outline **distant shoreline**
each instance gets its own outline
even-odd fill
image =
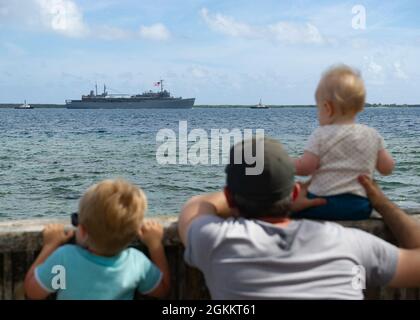
[[[194,105],[194,108],[249,108],[252,106],[256,106],[254,105]],[[390,108],[395,107],[420,107],[420,104],[416,105],[400,104],[402,105],[396,104],[366,104],[366,107],[369,108],[386,107]],[[314,108],[317,106],[315,105],[267,105],[269,104],[265,105],[271,108]]]
[[[396,107],[403,108],[405,107],[410,108],[420,107],[420,104],[416,105],[402,104],[366,104],[366,107],[369,108],[383,107],[388,108]],[[249,108],[255,105],[194,105],[193,109],[194,108]],[[30,103],[34,108],[43,109],[54,109],[58,108],[62,109],[67,107],[63,104],[36,104]],[[267,105],[268,107],[273,108],[315,108],[315,105]],[[10,103],[0,103],[0,109],[9,109],[14,108],[22,104]]]

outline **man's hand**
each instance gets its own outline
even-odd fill
[[[43,232],[43,243],[45,247],[56,248],[66,243],[73,237],[74,233],[74,231],[65,231],[64,229],[64,225],[60,224],[47,224]]]
[[[141,227],[140,228],[138,233],[140,238],[145,245],[146,245],[149,250],[152,250],[160,246],[162,246],[163,235],[164,233],[162,225],[158,222],[154,220],[145,220]]]
[[[387,197],[384,194],[378,185],[367,176],[365,175],[360,175],[358,178],[359,182],[364,188],[366,190],[367,196],[369,199],[373,207],[379,211],[378,207],[382,204],[389,201]]]
[[[293,201],[291,209],[292,212],[297,212],[313,207],[321,206],[326,204],[328,200],[321,198],[309,199],[307,198],[308,188],[310,181],[304,183],[302,182],[297,182],[300,187],[300,191],[297,198]]]

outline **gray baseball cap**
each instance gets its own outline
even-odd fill
[[[284,149],[280,142],[268,137],[258,137],[241,141],[232,147],[230,151],[230,160],[225,171],[227,175],[226,183],[228,188],[233,194],[237,194],[256,201],[273,202],[283,199],[291,193],[293,189],[294,183],[295,168],[292,160]],[[256,166],[256,164],[248,164],[243,160],[245,152],[251,153],[255,158],[255,163],[263,161],[262,173],[255,175],[247,174],[246,168],[251,168]],[[235,159],[238,155],[242,155],[240,163],[235,163]],[[262,148],[257,147],[257,143],[263,144],[264,148],[262,153]]]

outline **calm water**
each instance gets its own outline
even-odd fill
[[[178,120],[188,120],[188,129],[201,128],[208,130],[215,128],[263,128],[268,135],[280,139],[292,155],[300,154],[309,135],[317,125],[315,108],[292,108],[261,110],[243,109],[222,109],[165,110],[83,110],[49,109],[20,110],[0,109],[0,219],[65,216],[77,210],[78,199],[88,186],[105,178],[123,177],[143,187],[149,197],[149,214],[158,215],[177,214],[180,206],[188,197],[198,193],[220,190],[224,183],[223,166],[197,165],[174,165],[162,166],[157,163],[155,156],[157,146],[156,133],[162,128],[178,129]],[[404,207],[420,207],[420,108],[377,108],[365,110],[358,121],[374,127],[385,137],[388,148],[398,163],[392,176],[379,178],[382,186],[388,195]]]

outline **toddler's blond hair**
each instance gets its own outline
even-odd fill
[[[360,72],[346,65],[335,65],[328,69],[322,76],[317,88],[315,96],[318,105],[327,101],[332,103],[343,114],[348,114],[350,113],[355,114],[363,110],[365,104],[366,92],[363,80],[361,76]]]
[[[143,191],[135,186],[123,180],[104,180],[88,189],[80,200],[79,207],[79,223],[86,229],[88,236],[88,245],[97,252],[102,255],[110,256],[118,253],[133,241],[139,228],[147,208],[147,199]]]

